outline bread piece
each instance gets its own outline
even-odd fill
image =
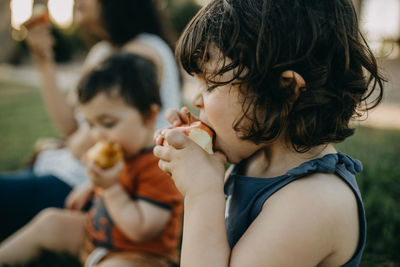
[[[107,169],[115,165],[115,164],[123,159],[123,153],[121,147],[117,144],[104,141],[99,141],[101,142],[98,142],[92,147],[88,150],[87,154],[87,158],[90,160],[94,161],[96,165],[103,169]]]

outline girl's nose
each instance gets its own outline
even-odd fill
[[[202,89],[198,88],[192,100],[192,104],[196,107],[198,108],[202,108],[204,103],[203,98],[203,94],[202,96],[201,90]]]

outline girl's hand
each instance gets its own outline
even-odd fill
[[[188,115],[189,111],[187,107],[182,107],[180,111],[173,109],[171,109],[167,110],[165,116],[169,123],[170,122],[171,123],[173,127],[180,126],[180,125],[189,123],[189,120]],[[190,119],[192,122],[200,120],[198,118],[192,115],[191,114]]]
[[[208,154],[199,146],[185,135],[177,130],[171,129],[163,129],[157,139],[166,139],[169,146],[161,146],[159,143],[154,149],[154,155],[160,159],[159,164],[160,169],[167,173],[171,174],[179,191],[185,196],[190,195],[196,195],[213,192],[223,193],[224,177],[226,158],[222,153],[218,152],[212,155]]]
[[[44,62],[53,61],[53,51],[54,39],[51,34],[47,24],[43,23],[39,23],[41,24],[36,24],[28,28],[28,34],[26,40],[29,47],[35,57],[40,63]]]
[[[93,194],[93,186],[90,182],[80,186],[76,188],[68,195],[66,200],[65,202],[65,206],[67,209],[74,210],[82,210],[88,202],[92,196]]]
[[[166,112],[165,116],[168,121],[173,125],[165,129],[172,129],[172,128],[180,126],[184,124],[188,124],[189,120],[188,115],[189,111],[187,107],[182,107],[180,111],[173,109],[168,109]],[[163,129],[162,129],[155,131],[154,137],[154,141],[156,145],[162,145],[163,143],[164,138]],[[190,121],[192,122],[196,121],[199,121],[199,119],[191,114],[190,117]]]
[[[124,165],[123,161],[119,161],[116,165],[107,169],[103,169],[99,167],[92,161],[86,161],[86,165],[89,176],[93,186],[98,187],[105,189],[106,189],[117,183],[118,183],[119,178],[122,171],[124,167]]]

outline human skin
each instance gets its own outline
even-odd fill
[[[28,35],[26,40],[34,58],[40,74],[42,82],[42,89],[43,99],[48,112],[52,120],[60,131],[60,135],[66,140],[66,145],[75,157],[80,160],[88,148],[89,148],[95,143],[91,138],[87,127],[78,124],[75,117],[76,104],[74,98],[67,98],[61,89],[57,77],[57,66],[54,60],[53,49],[54,41],[49,29],[49,24],[41,23],[29,28]],[[81,67],[81,73],[85,73],[98,64],[106,57],[119,50],[136,53],[145,57],[153,62],[156,66],[159,81],[162,81],[163,71],[163,66],[162,59],[154,49],[139,41],[134,39],[128,42],[121,47],[114,47],[108,40],[108,33],[103,26],[100,15],[100,3],[96,0],[78,0],[75,4],[75,19],[77,23],[101,40],[91,48]],[[105,44],[109,48],[107,53],[97,48]]]
[[[0,264],[12,264],[25,263],[39,255],[42,249],[57,251],[66,251],[77,256],[81,247],[84,231],[85,215],[80,210],[93,192],[94,188],[100,189],[102,198],[109,214],[116,226],[130,239],[137,242],[143,242],[151,239],[162,231],[169,220],[172,211],[160,207],[147,201],[132,199],[131,196],[119,182],[119,176],[125,164],[121,161],[111,168],[103,170],[89,159],[86,163],[91,184],[86,185],[78,189],[68,200],[67,205],[70,210],[48,209],[42,212],[23,228],[2,243],[0,247]],[[158,114],[158,105],[152,106],[149,111],[149,115],[144,119],[141,113],[136,109],[128,105],[116,94],[100,93],[87,103],[79,106],[90,127],[90,132],[94,140],[99,139],[108,140],[119,144],[127,158],[135,156],[143,149],[153,145],[152,134],[156,118]]]
[[[154,149],[154,154],[160,158],[159,166],[163,170],[171,174],[178,188],[185,197],[184,224],[181,265],[186,266],[340,266],[350,259],[356,249],[358,241],[358,221],[356,200],[352,191],[342,180],[333,174],[315,174],[290,184],[275,194],[265,203],[261,212],[231,251],[228,243],[225,224],[224,169],[225,162],[237,163],[246,159],[244,175],[264,179],[276,177],[305,162],[336,151],[332,145],[315,147],[305,153],[299,153],[291,149],[283,136],[268,144],[256,144],[240,139],[232,126],[242,111],[239,89],[232,85],[221,86],[209,92],[204,77],[196,76],[201,85],[192,102],[200,111],[199,119],[211,127],[216,132],[215,155],[208,155],[183,134],[173,129],[165,129],[156,133],[155,140],[158,145]],[[167,114],[169,121],[175,125],[186,123],[185,110],[171,111]],[[297,85],[295,95],[299,95],[302,84],[295,72],[283,73],[283,77],[294,77]],[[229,80],[231,73],[226,73],[220,80]],[[164,138],[168,141],[169,147],[161,146]]]

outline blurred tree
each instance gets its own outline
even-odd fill
[[[9,60],[10,59],[10,55],[12,55],[16,45],[11,36],[11,12],[9,4],[10,4],[9,0],[0,0],[0,38],[1,42],[0,57],[0,62],[4,62]]]
[[[178,35],[179,36],[188,23],[193,17],[201,7],[199,4],[198,4],[193,0],[169,0],[168,3],[168,12],[170,15],[171,21],[175,31]]]

